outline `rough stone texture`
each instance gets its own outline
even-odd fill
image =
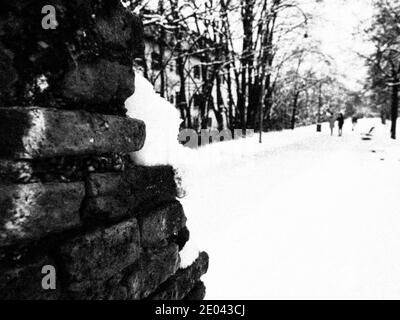
[[[139,218],[139,221],[143,247],[152,247],[159,246],[164,241],[173,236],[177,236],[180,230],[184,229],[186,222],[186,218],[181,204],[177,201],[166,204],[151,212],[146,215]]]
[[[95,279],[88,281],[76,282],[69,285],[65,295],[65,299],[84,300],[136,300],[144,298],[156,290],[159,285],[175,274],[179,266],[180,260],[177,246],[172,244],[164,248],[159,248],[155,250],[146,250],[135,264],[119,272],[107,280],[99,280]]]
[[[119,273],[107,280],[94,280],[78,282],[70,283],[63,294],[63,299],[68,300],[125,300],[127,297],[127,289],[120,285],[123,276],[122,273]]]
[[[113,289],[109,295],[108,295],[106,299],[109,300],[117,300],[119,301],[124,300],[128,300],[128,291],[126,287],[122,286],[117,286],[114,290]]]
[[[178,270],[180,263],[179,253],[189,238],[189,230],[185,227],[186,219],[182,207],[176,199],[184,195],[179,172],[168,166],[147,168],[132,165],[129,154],[142,148],[145,138],[145,126],[143,122],[118,116],[125,116],[124,102],[135,90],[133,65],[144,56],[143,28],[139,19],[123,7],[120,0],[55,0],[50,3],[44,0],[2,0],[0,7],[0,299],[102,299],[117,300],[150,298],[179,299],[200,299],[204,297],[204,285],[198,280],[208,267],[208,255],[202,254],[192,266],[184,270]],[[54,265],[57,272],[57,291],[44,291],[41,285],[43,277],[41,270],[44,265]],[[44,5],[54,6],[56,13],[55,29],[45,30],[40,23],[46,14],[41,12]]]
[[[170,238],[171,240],[179,246],[179,251],[181,251],[185,246],[188,241],[189,241],[190,237],[190,232],[189,230],[186,226],[180,230],[177,234],[177,235]]]
[[[59,288],[59,284],[56,285],[57,290],[44,290],[42,287],[42,280],[44,276],[42,273],[42,268],[47,265],[55,266],[54,261],[47,257],[43,257],[34,261],[18,266],[18,265],[11,268],[0,268],[0,300],[54,300],[59,298],[60,293]]]
[[[206,288],[203,282],[201,281],[199,281],[184,299],[184,300],[188,300],[195,301],[204,300],[206,293]]]
[[[108,228],[99,230],[73,239],[62,245],[59,251],[60,261],[62,261],[63,268],[70,283],[81,283],[109,279],[128,266],[133,264],[140,257],[140,236],[137,221],[134,219]]]
[[[124,8],[119,0],[55,0],[50,3],[44,0],[2,0],[0,6],[0,104],[8,106],[18,105],[22,106],[35,105],[45,107],[82,108],[92,112],[125,115],[124,101],[134,92],[134,82],[135,78],[132,66],[134,59],[144,57],[143,29],[140,19]],[[42,7],[49,4],[56,8],[57,29],[43,29],[41,23],[45,15],[41,13]]]
[[[110,220],[137,215],[147,207],[156,207],[159,203],[176,200],[177,192],[177,187],[174,180],[174,170],[170,166],[148,167],[133,166],[131,164],[124,172],[118,173],[93,174],[89,176],[86,185],[86,192],[89,197],[85,203],[83,211],[83,216],[85,220]]]
[[[65,182],[82,181],[95,172],[120,172],[124,171],[126,164],[130,162],[126,155],[120,154],[105,154],[100,156],[87,155],[83,156],[74,156],[60,157],[32,160],[12,160],[0,159],[0,181],[4,184],[8,184],[23,183],[23,184],[40,182],[44,183],[53,182]]]
[[[142,121],[118,117],[80,112],[65,111],[32,107],[28,108],[15,107],[11,108],[0,108],[0,153],[0,157],[18,159],[33,159],[72,155],[99,154],[111,152],[115,153],[136,151],[142,148],[145,140],[145,126]]]
[[[93,174],[89,177],[87,185],[87,194],[91,197],[107,196],[120,194],[131,195],[137,193],[142,193],[142,197],[149,196],[156,198],[163,194],[170,194],[176,197],[177,195],[176,184],[174,178],[175,174],[173,168],[169,166],[163,166],[147,167],[131,165],[122,173],[117,173]]]
[[[203,274],[207,273],[209,259],[208,255],[204,252],[202,252],[197,260],[188,268],[179,270],[176,274],[160,286],[156,292],[149,297],[149,299],[154,300],[181,300],[185,298],[193,289]]]
[[[35,181],[30,181],[34,171],[32,164],[28,161],[23,161],[1,160],[0,158],[0,180],[2,184],[9,184],[18,183],[33,182]]]
[[[86,193],[88,197],[90,197],[113,196],[122,192],[123,194],[128,196],[132,194],[131,190],[128,188],[128,184],[124,180],[124,173],[104,173],[102,174],[92,174],[88,177],[86,185]]]
[[[179,267],[180,261],[178,248],[174,243],[164,248],[152,250],[146,250],[137,266],[131,274],[127,278],[125,282],[129,299],[136,300],[146,297],[152,293],[164,282],[170,277],[176,273]]]
[[[8,186],[0,185],[0,247],[14,243],[40,238],[48,234],[71,229],[80,225],[80,215],[79,211],[84,195],[84,183],[50,183],[48,184],[40,184],[12,185]]]
[[[128,217],[133,217],[136,215],[134,214],[135,198],[132,196],[125,196],[127,197],[122,196],[110,196],[86,199],[82,209],[83,215],[83,219],[86,224],[120,220],[120,219]]]

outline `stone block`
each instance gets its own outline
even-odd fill
[[[143,27],[139,18],[121,4],[119,0],[100,1],[96,0],[54,0],[50,3],[44,0],[29,1],[23,0],[5,0],[0,3],[0,95],[0,103],[6,106],[22,106],[35,105],[43,107],[55,107],[81,109],[99,113],[124,115],[126,111],[124,107],[125,100],[135,92],[135,76],[132,65],[135,58],[144,58]],[[42,8],[47,5],[52,5],[55,10],[55,23],[53,29],[42,28],[42,22],[46,15],[42,13]]]
[[[145,212],[147,212],[161,203],[174,201],[177,195],[177,190],[174,178],[174,170],[170,166],[150,167],[129,166],[124,172],[116,173],[101,173],[91,174],[87,180],[86,185],[86,192],[89,197],[86,201],[83,210],[83,218],[88,221],[99,220],[110,220],[133,216],[141,215]]]
[[[186,222],[186,218],[181,204],[177,201],[171,203],[165,204],[157,209],[153,210],[147,214],[139,217],[140,230],[141,234],[142,244],[145,247],[153,247],[158,245],[167,239],[173,236],[177,236],[180,230],[184,229]]]
[[[81,181],[76,183],[21,184],[17,185],[0,185],[0,247],[14,243],[38,239],[48,234],[60,232],[78,227],[80,224],[80,209],[84,195],[84,185]]]
[[[204,300],[206,293],[206,288],[203,282],[201,281],[199,281],[193,288],[189,293],[183,300],[192,301],[199,301]]]
[[[124,180],[124,173],[96,173],[90,175],[87,180],[86,186],[86,190],[87,196],[92,198],[106,196],[112,196],[120,194],[120,192],[129,197],[132,193],[129,187]]]
[[[128,291],[128,295],[130,299],[137,300],[146,297],[152,293],[164,282],[170,277],[175,274],[179,267],[180,261],[178,248],[174,243],[164,248],[145,251],[140,261],[134,271],[127,277],[126,284]]]
[[[207,272],[208,268],[209,258],[205,252],[201,252],[197,260],[188,268],[179,270],[176,274],[169,279],[158,288],[157,291],[150,296],[149,299],[154,300],[181,300],[187,296],[191,292],[202,276]]]
[[[114,226],[77,237],[67,242],[61,246],[58,253],[70,283],[75,283],[88,282],[109,279],[117,274],[127,267],[135,263],[138,259],[141,253],[139,228],[136,220],[133,219]]]
[[[119,273],[109,279],[105,280],[90,280],[78,282],[69,283],[67,288],[64,294],[63,298],[67,300],[125,300],[127,297],[127,289],[120,285],[123,275]]]
[[[140,199],[142,201],[168,194],[172,197],[177,197],[177,187],[174,178],[175,174],[173,168],[169,166],[144,167],[140,166],[131,165],[124,170],[124,172],[118,173],[105,173],[93,174],[89,176],[87,183],[87,193],[90,197],[94,197],[116,195],[137,195]]]
[[[83,207],[83,221],[87,224],[102,222],[107,222],[121,220],[122,218],[133,217],[134,213],[135,200],[133,196],[119,197],[121,196],[105,196],[103,197],[93,198],[89,198],[85,200]]]
[[[126,166],[126,164],[130,162],[124,154],[120,153],[115,154],[65,156],[52,158],[48,158],[33,160],[14,160],[0,159],[0,180],[2,184],[10,184],[21,183],[25,184],[30,183],[68,182],[83,181],[91,174],[96,172],[100,173],[109,172],[123,172]]]
[[[34,170],[31,162],[27,161],[18,161],[0,159],[0,180],[2,184],[25,183],[32,181],[32,175],[34,174]]]
[[[129,152],[142,149],[145,139],[145,126],[142,121],[114,116],[92,114],[82,111],[70,111],[32,107],[26,108],[14,107],[12,108],[0,108],[0,157],[10,159],[36,159],[62,156]]]

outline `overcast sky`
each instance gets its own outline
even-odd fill
[[[361,35],[356,33],[360,26],[365,27],[370,24],[373,12],[372,0],[324,0],[324,2],[315,6],[316,19],[314,25],[310,31],[311,36],[321,41],[322,45],[322,50],[333,58],[337,65],[338,71],[345,76],[343,80],[349,87],[356,89],[360,89],[358,82],[365,78],[367,70],[363,60],[357,54],[357,52],[366,53],[371,51],[371,44],[363,40]]]

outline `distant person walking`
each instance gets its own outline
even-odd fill
[[[331,136],[333,136],[334,132],[335,125],[336,119],[333,113],[330,112],[329,121],[331,133]]]
[[[352,131],[355,131],[355,129],[357,125],[358,121],[358,117],[357,116],[353,116],[352,119]]]
[[[339,136],[341,137],[343,134],[344,119],[344,115],[341,113],[340,113],[337,119],[338,123],[339,131]]]

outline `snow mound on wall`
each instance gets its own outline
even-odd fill
[[[143,148],[137,152],[131,153],[131,158],[136,164],[145,166],[170,165],[174,167],[176,173],[175,180],[176,180],[180,196],[183,197],[187,189],[185,182],[185,178],[188,174],[190,168],[195,162],[196,153],[191,149],[183,147],[178,141],[179,130],[182,120],[178,111],[174,106],[155,92],[151,83],[140,74],[136,72],[136,86],[135,93],[126,101],[125,106],[129,117],[138,119],[144,121],[146,125],[146,140]],[[184,269],[191,265],[199,256],[199,251],[192,236],[190,240],[180,253],[181,261],[180,268]],[[190,221],[190,216],[187,211],[186,214]]]
[[[190,239],[186,244],[179,254],[181,260],[179,269],[185,269],[192,265],[199,256],[200,255],[200,251],[197,246],[194,240]]]
[[[139,151],[131,154],[132,160],[139,165],[153,166],[158,165],[173,165],[179,158],[179,154],[183,152],[183,148],[178,142],[179,127],[182,122],[178,110],[170,103],[155,92],[151,83],[137,72],[135,82],[136,86],[135,93],[126,101],[125,106],[129,117],[135,118],[144,121],[146,125],[146,139],[144,147]]]

